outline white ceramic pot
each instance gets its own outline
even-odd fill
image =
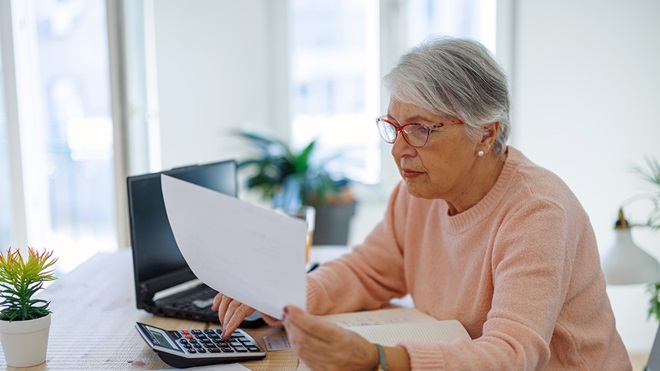
[[[51,313],[46,316],[34,320],[20,321],[8,321],[0,320],[0,340],[7,365],[11,367],[27,367],[37,365],[44,362],[46,359],[49,331],[51,320]]]

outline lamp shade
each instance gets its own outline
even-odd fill
[[[656,259],[637,246],[633,241],[628,223],[625,219],[621,210],[619,212],[619,219],[616,224],[615,231],[615,241],[613,245],[601,255],[601,263],[607,284],[616,285],[651,283],[660,281],[660,265]]]

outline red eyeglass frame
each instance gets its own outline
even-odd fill
[[[411,146],[416,148],[420,148],[427,144],[429,137],[431,132],[438,128],[450,125],[456,125],[461,124],[464,122],[453,123],[455,122],[446,123],[442,122],[438,123],[434,123],[429,126],[418,123],[410,123],[402,125],[398,125],[391,121],[387,119],[387,116],[382,116],[375,119],[377,125],[381,120],[391,125],[395,128],[396,132],[394,140],[395,141],[389,142],[383,138],[387,144],[391,144],[395,143],[399,133],[403,132],[402,136],[406,142]],[[425,139],[424,143],[418,146],[410,143],[404,130],[408,126],[412,126],[410,125],[415,125],[423,127],[427,130],[426,141]]]

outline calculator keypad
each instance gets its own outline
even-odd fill
[[[178,342],[186,352],[191,354],[200,353],[238,353],[261,352],[260,348],[240,330],[235,331],[226,341],[221,338],[222,330],[206,329],[208,330],[192,330],[168,331],[169,335]]]

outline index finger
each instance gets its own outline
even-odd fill
[[[217,293],[213,300],[212,307],[211,309],[214,311],[217,311],[220,305],[221,301],[224,296],[222,293]]]

